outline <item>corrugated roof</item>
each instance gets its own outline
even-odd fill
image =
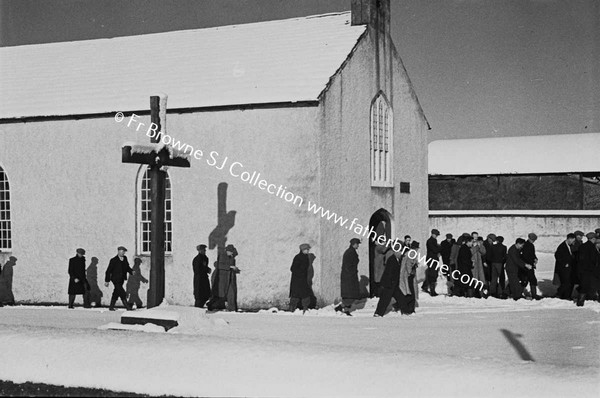
[[[114,38],[0,48],[0,118],[89,114],[148,109],[150,96],[165,92],[169,97],[169,108],[181,108],[306,101],[316,100],[350,53],[367,26],[350,26],[350,12],[257,23]]]
[[[569,173],[588,172],[600,172],[600,133],[579,134],[543,135],[530,136],[445,140],[432,141],[429,145],[429,175],[482,175],[515,174]]]

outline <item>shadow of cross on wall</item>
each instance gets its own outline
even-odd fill
[[[218,249],[218,253],[223,253],[226,246],[228,232],[232,229],[235,223],[235,219],[236,211],[227,211],[227,192],[228,184],[223,182],[218,185],[217,194],[218,202],[217,225],[209,235],[208,242],[209,249],[211,250],[217,247]]]

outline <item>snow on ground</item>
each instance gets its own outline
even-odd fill
[[[118,321],[123,311],[109,312],[104,309],[68,310],[64,307],[0,307],[0,346],[4,347],[0,369],[0,379],[22,382],[27,381],[128,391],[150,394],[166,394],[190,396],[402,396],[495,396],[558,397],[572,395],[597,397],[600,392],[600,333],[600,303],[587,302],[582,309],[572,303],[553,299],[539,301],[453,298],[421,295],[417,315],[405,316],[391,313],[382,318],[372,318],[377,300],[363,301],[352,317],[336,314],[330,306],[304,315],[273,310],[256,313],[213,313],[192,307],[164,306],[163,311],[177,312],[180,326],[167,332],[149,333],[103,330],[101,326]]]

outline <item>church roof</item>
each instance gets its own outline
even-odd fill
[[[514,174],[546,174],[600,172],[600,133],[546,135],[445,140],[432,141],[429,145],[429,175],[491,175]]]
[[[330,79],[350,55],[367,26],[350,26],[351,12],[345,12],[257,23],[103,39],[8,47],[0,48],[0,119],[43,116],[59,116],[145,110],[149,108],[149,96],[165,93],[169,96],[169,108],[174,109],[306,101],[316,101],[327,86]]]

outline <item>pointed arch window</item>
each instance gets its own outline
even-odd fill
[[[370,138],[371,182],[371,186],[389,187],[393,187],[392,172],[392,156],[393,120],[392,111],[383,93],[379,93],[372,103],[371,108]]]
[[[137,214],[137,245],[138,253],[144,255],[150,255],[151,239],[150,233],[151,219],[150,175],[148,166],[143,166],[138,177]],[[172,254],[172,207],[171,184],[168,172],[165,181],[165,254]]]
[[[10,199],[10,189],[7,175],[2,167],[0,167],[0,250],[11,250],[12,248],[11,216]]]

